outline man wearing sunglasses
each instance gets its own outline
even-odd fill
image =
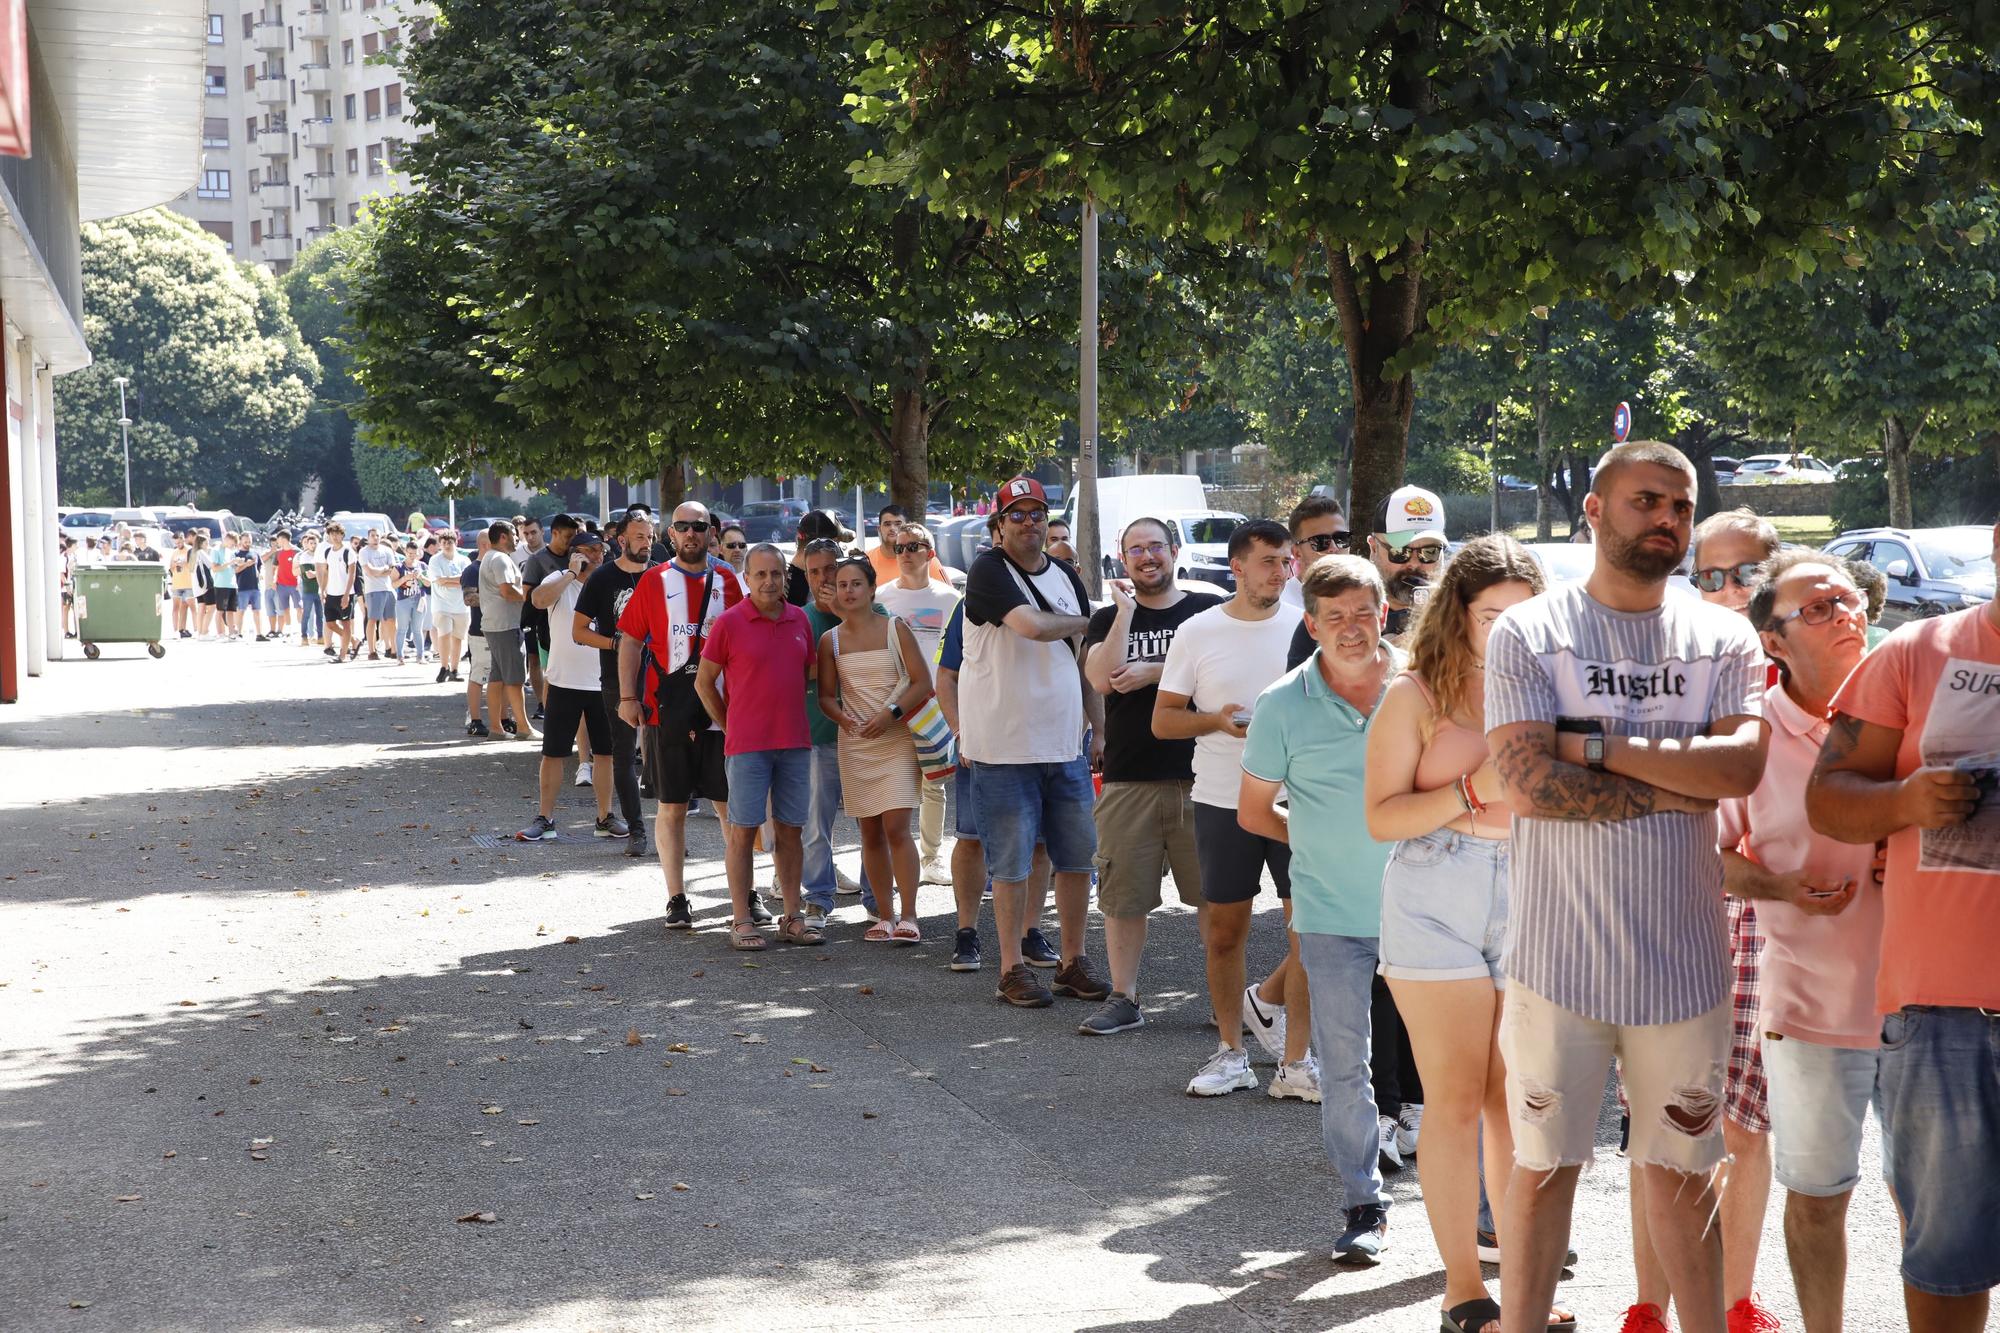
[[[877,585],[876,601],[910,626],[926,662],[932,665],[933,683],[939,642],[959,596],[948,581],[931,572],[939,567],[934,556],[934,543],[928,530],[920,524],[900,524],[894,544],[898,578]],[[950,869],[939,859],[946,804],[946,783],[926,781],[922,784],[918,824],[922,883],[951,884]],[[891,520],[886,508],[880,521],[885,525]]]
[[[1375,530],[1367,536],[1365,552],[1349,537],[1349,547],[1353,554],[1367,554],[1383,580],[1386,593],[1386,617],[1382,638],[1401,649],[1414,622],[1414,614],[1440,572],[1446,553],[1446,527],[1443,503],[1437,495],[1413,484],[1394,491],[1378,512]],[[1288,654],[1288,669],[1295,668],[1311,656],[1317,647],[1301,618]],[[1337,544],[1324,553],[1309,543],[1310,550],[1300,553],[1301,573],[1320,554],[1336,552]]]
[[[907,513],[900,505],[888,504],[878,511],[878,544],[867,553],[875,570],[878,591],[899,580],[902,566],[898,553],[902,535],[909,523]],[[948,577],[940,563],[933,556],[927,566],[929,579],[939,582],[948,582]]]
[[[1281,596],[1282,604],[1303,614],[1302,580],[1305,573],[1317,559],[1327,554],[1348,554],[1353,537],[1339,501],[1325,495],[1309,495],[1294,507],[1286,521],[1292,542],[1292,574]]]

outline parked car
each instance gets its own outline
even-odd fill
[[[1881,621],[1889,627],[1990,602],[1995,597],[1995,568],[1992,556],[1992,528],[1984,526],[1968,525],[1923,529],[1873,528],[1845,531],[1825,548],[1831,554],[1871,565],[1887,578],[1887,596]]]
[[[1710,459],[1711,467],[1719,484],[1733,484],[1736,472],[1740,469],[1742,460],[1733,457],[1712,455]]]
[[[1743,460],[1733,474],[1732,484],[1762,484],[1776,482],[1832,481],[1835,476],[1833,467],[1810,455],[1779,454],[1752,455]]]
[[[760,542],[790,543],[796,538],[798,521],[812,507],[804,500],[777,500],[744,503],[735,520],[743,529],[747,540],[754,544]]]
[[[255,534],[257,526],[246,518],[226,509],[206,511],[195,511],[167,515],[162,525],[171,532],[191,533],[197,531],[206,532],[212,541],[226,536],[233,539],[237,534],[247,532]]]
[[[115,527],[116,521],[110,509],[59,507],[57,511],[59,532],[63,535],[80,541],[100,537]]]

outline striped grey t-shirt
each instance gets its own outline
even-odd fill
[[[1623,1026],[1681,1022],[1706,1012],[1727,997],[1730,981],[1717,815],[1676,813],[1594,822],[1517,817],[1513,825],[1507,974],[1538,994],[1587,1018]],[[1740,615],[1675,593],[1653,612],[1629,613],[1608,609],[1572,582],[1516,605],[1493,624],[1485,659],[1487,730],[1528,721],[1600,719],[1607,734],[1667,738],[1698,736],[1723,717],[1760,714],[1767,666],[1748,621]]]

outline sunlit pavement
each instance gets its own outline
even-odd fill
[[[850,898],[826,947],[731,953],[715,822],[690,821],[698,933],[664,933],[661,870],[591,836],[591,794],[564,786],[562,842],[521,846],[507,837],[533,814],[534,745],[464,738],[461,688],[430,684],[435,668],[326,661],[293,645],[179,643],[159,662],[112,646],[100,661],[58,663],[0,723],[0,1327],[26,1329],[563,1329],[928,1326],[1082,1329],[1435,1329],[1443,1281],[1411,1168],[1395,1178],[1390,1251],[1379,1268],[1355,1272],[1329,1262],[1341,1200],[1321,1152],[1315,1108],[1249,1093],[1203,1102],[1180,1091],[1212,1044],[1191,914],[1156,916],[1143,982],[1147,1027],[1106,1040],[1076,1035],[1083,1002],[1023,1013],[997,1004],[990,914],[983,973],[950,973],[951,893],[926,887],[921,947],[866,945]],[[1631,1290],[1624,1172],[1609,1114],[1572,1233],[1582,1260],[1559,1296],[1592,1329],[1614,1328]],[[1851,1220],[1850,1328],[1901,1327],[1895,1236],[1872,1136]],[[1798,1328],[1774,1194],[1758,1284],[1787,1327]],[[1253,944],[1253,971],[1281,956],[1276,900],[1265,897]]]

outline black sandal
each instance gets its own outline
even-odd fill
[[[1443,1333],[1479,1333],[1490,1323],[1498,1322],[1501,1318],[1501,1307],[1490,1298],[1482,1297],[1456,1305],[1444,1312],[1441,1327]]]

